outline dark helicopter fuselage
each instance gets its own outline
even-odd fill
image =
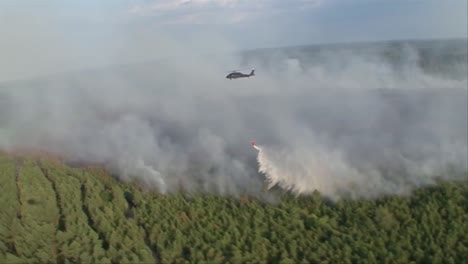
[[[238,72],[233,72],[227,75],[226,78],[229,79],[234,79],[248,77],[256,75],[254,73],[255,70],[252,70],[250,74],[245,74]]]

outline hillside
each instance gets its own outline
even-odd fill
[[[0,154],[0,181],[2,208],[0,219],[0,263],[40,262],[45,263],[202,263],[421,263],[461,263],[468,258],[468,182],[442,182],[438,185],[415,191],[411,197],[387,197],[375,200],[342,201],[333,204],[324,200],[319,195],[295,197],[283,195],[275,202],[264,202],[245,196],[237,197],[222,197],[210,194],[186,195],[179,194],[161,195],[138,188],[136,184],[126,184],[116,181],[100,168],[72,168],[52,159]]]

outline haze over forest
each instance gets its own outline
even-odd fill
[[[62,157],[69,162],[103,165],[119,178],[125,180],[137,179],[155,190],[164,193],[182,189],[189,192],[206,191],[221,194],[261,193],[265,176],[282,187],[298,193],[310,193],[317,190],[329,198],[350,197],[374,197],[384,194],[406,194],[413,188],[433,183],[437,177],[456,179],[458,174],[446,173],[454,169],[463,172],[467,167],[467,115],[466,40],[441,40],[437,41],[405,41],[348,45],[314,46],[247,51],[239,54],[217,56],[191,55],[176,59],[170,58],[156,62],[93,70],[35,80],[6,84],[1,93],[2,105],[0,146],[6,150],[24,149],[46,151]],[[227,65],[257,66],[257,76],[233,81],[225,79]],[[256,139],[263,150],[256,165],[256,153],[247,143]]]

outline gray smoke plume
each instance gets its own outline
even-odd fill
[[[162,193],[184,190],[189,192],[206,191],[221,194],[260,194],[265,181],[298,194],[306,194],[316,190],[329,197],[374,197],[384,194],[406,194],[413,188],[433,183],[436,178],[461,179],[467,169],[467,115],[466,40],[454,46],[453,42],[386,44],[317,48],[319,47],[253,51],[235,55],[209,56],[188,54],[172,59],[57,76],[35,80],[2,84],[0,91],[0,149],[7,151],[18,149],[38,149],[61,155],[69,161],[104,165],[122,180],[131,181],[136,179]],[[256,67],[256,77],[230,81],[224,77],[235,65],[244,68]],[[257,140],[262,147],[256,164],[256,151],[249,146],[249,140]]]

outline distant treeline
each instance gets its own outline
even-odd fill
[[[377,59],[392,66],[397,70],[400,69],[406,70],[405,66],[409,63],[413,63],[426,73],[442,76],[452,79],[462,79],[466,80],[468,67],[468,39],[439,39],[437,40],[407,40],[353,43],[339,43],[270,48],[249,50],[241,53],[242,63],[244,67],[251,65],[257,65],[257,67],[262,69],[275,67],[281,63],[277,59],[296,59],[300,62],[302,67],[307,68],[316,65],[325,65],[334,59],[352,55],[358,57],[375,61]]]
[[[88,169],[70,168],[56,161],[41,159],[0,155],[0,200],[2,204],[0,215],[0,263],[364,263],[465,263],[468,258],[468,182],[441,182],[436,186],[416,190],[411,197],[386,197],[376,200],[341,201],[337,203],[326,202],[318,193],[305,197],[294,197],[284,194],[274,203],[264,202],[245,196],[235,198],[203,194],[189,196],[182,194],[161,195],[139,189],[136,184],[124,184],[115,180],[100,169]]]

